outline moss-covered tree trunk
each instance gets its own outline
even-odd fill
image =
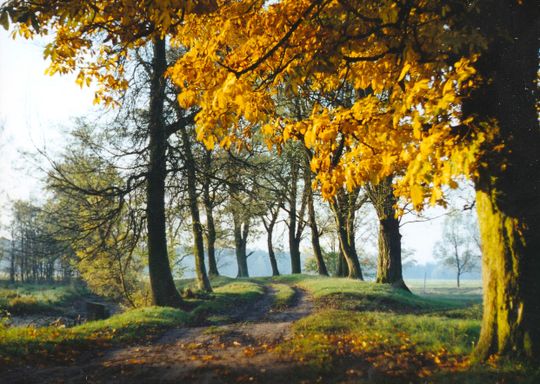
[[[479,176],[476,181],[477,203],[483,253],[484,313],[480,338],[475,353],[478,358],[485,359],[494,354],[527,360],[540,360],[540,130],[536,105],[538,98],[538,87],[537,83],[540,21],[538,4],[534,1],[514,2],[487,1],[483,5],[483,18],[477,21],[480,30],[491,39],[486,50],[477,62],[477,69],[486,81],[463,106],[464,115],[474,115],[487,120],[496,119],[504,149],[500,152],[488,150],[480,162]]]
[[[149,124],[148,128],[149,136],[149,159],[147,181],[147,204],[146,208],[148,239],[148,263],[153,305],[162,306],[181,307],[183,302],[175,286],[172,275],[167,250],[166,232],[165,203],[166,158],[167,142],[166,130],[163,118],[163,112],[165,97],[165,82],[164,73],[167,67],[165,52],[166,52],[164,40],[156,39],[153,44],[152,76],[151,80],[150,97]]]
[[[477,195],[477,202],[483,253],[484,309],[481,334],[475,353],[482,360],[496,353],[514,358],[539,359],[540,349],[540,283],[538,277],[540,273],[540,260],[539,227],[537,222],[527,228],[520,218],[512,217],[499,210],[495,195],[479,191]]]
[[[377,272],[376,283],[391,284],[396,287],[409,291],[403,279],[402,270],[401,237],[399,226],[399,221],[396,217],[395,205],[397,201],[393,193],[392,182],[392,177],[387,177],[376,185],[368,185],[366,189],[369,197],[377,213],[379,222],[378,241],[378,249]]]

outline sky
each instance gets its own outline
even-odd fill
[[[33,151],[37,148],[51,150],[61,148],[63,141],[63,133],[69,126],[71,120],[93,110],[93,91],[87,88],[81,89],[75,82],[74,76],[50,76],[43,74],[48,65],[41,53],[46,42],[42,40],[34,41],[12,40],[7,31],[0,28],[0,128],[0,172],[0,236],[7,236],[6,226],[9,219],[7,213],[10,200],[17,199],[30,199],[39,200],[43,193],[40,187],[41,173],[36,171],[36,166],[20,152]],[[440,240],[441,236],[443,217],[421,223],[412,223],[402,226],[403,243],[404,247],[414,251],[414,258],[421,263],[432,261],[432,250],[436,241]],[[426,217],[438,217],[444,214],[444,210],[440,208],[427,210]],[[405,217],[403,222],[415,220],[411,217]],[[260,241],[262,249],[264,241]]]
[[[42,55],[45,40],[29,41],[21,39],[13,40],[7,31],[0,27],[0,200],[0,224],[6,225],[5,207],[11,199],[27,198],[39,199],[41,192],[39,188],[39,175],[20,152],[33,151],[37,148],[50,150],[61,146],[63,129],[68,126],[71,118],[82,115],[92,109],[93,92],[89,89],[82,90],[75,83],[73,76],[51,77],[44,74],[47,64]]]

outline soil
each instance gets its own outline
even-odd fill
[[[311,313],[313,305],[308,295],[298,288],[294,288],[296,292],[295,299],[289,307],[281,310],[272,309],[273,297],[275,293],[271,287],[267,287],[265,295],[253,305],[247,308],[239,308],[229,322],[211,326],[173,328],[151,343],[127,346],[107,352],[103,356],[78,362],[71,366],[37,369],[33,367],[24,367],[7,373],[2,379],[7,383],[197,383],[280,383],[291,382],[291,372],[295,377],[295,382],[301,381],[302,376],[308,383],[318,379],[295,362],[275,350],[274,346],[292,337],[292,324],[299,319]]]

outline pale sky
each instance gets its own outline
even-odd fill
[[[82,91],[75,83],[73,76],[51,77],[44,74],[47,64],[43,59],[42,50],[45,44],[43,40],[27,41],[19,38],[14,41],[4,29],[0,27],[0,126],[4,128],[0,132],[0,223],[5,225],[5,207],[10,199],[25,198],[40,198],[38,175],[30,173],[29,166],[19,153],[21,151],[31,151],[36,148],[58,148],[62,142],[61,126],[68,126],[70,118],[82,115],[92,108],[93,92],[87,88]]]
[[[0,133],[0,235],[6,235],[5,226],[7,222],[6,210],[10,199],[39,199],[41,194],[39,176],[21,155],[20,151],[31,151],[37,148],[59,149],[62,145],[62,130],[69,126],[71,118],[83,115],[93,110],[93,90],[86,88],[81,90],[74,80],[74,76],[57,76],[51,77],[44,74],[47,64],[43,59],[42,50],[45,44],[43,40],[27,41],[22,39],[12,40],[8,33],[0,27],[0,126],[4,126]],[[441,226],[443,218],[421,223],[412,223],[402,227],[403,247],[415,250],[414,258],[421,263],[432,261],[432,251],[434,243],[441,238]],[[438,216],[445,212],[440,208],[427,210],[426,216]]]

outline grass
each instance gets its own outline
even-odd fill
[[[245,279],[216,278],[212,280],[215,292],[205,295],[198,295],[186,300],[194,309],[188,312],[170,308],[152,307],[132,310],[101,321],[92,322],[71,328],[44,327],[40,328],[24,327],[0,328],[0,363],[55,360],[70,361],[83,351],[100,351],[117,343],[143,342],[171,327],[193,324],[208,324],[206,334],[218,334],[223,331],[217,325],[233,316],[232,308],[243,306],[249,311],[249,306],[264,295],[267,286],[273,287],[275,299],[272,308],[280,309],[290,306],[295,296],[295,286],[307,291],[314,300],[315,309],[312,314],[293,324],[293,337],[276,346],[277,351],[301,363],[314,373],[314,379],[321,377],[327,382],[346,381],[357,375],[356,383],[365,380],[379,382],[416,382],[420,381],[442,383],[514,382],[525,383],[540,382],[540,370],[536,367],[528,367],[504,361],[481,365],[472,365],[467,358],[479,336],[482,311],[481,301],[473,285],[456,290],[451,284],[430,287],[419,296],[383,285],[346,279],[328,278],[316,276],[295,275],[276,277]],[[53,306],[62,305],[73,293],[68,288],[50,292],[30,287],[0,291],[4,302],[17,298],[33,298],[35,302]],[[178,281],[179,289],[196,291],[193,280]],[[413,292],[418,292],[418,287],[410,283]]]
[[[14,315],[42,314],[43,313],[62,313],[62,307],[70,305],[76,298],[90,294],[87,290],[81,287],[77,287],[65,285],[20,284],[12,285],[5,284],[0,290],[0,311],[6,311]]]
[[[229,279],[229,281],[217,286],[211,296],[206,300],[191,300],[190,303],[196,307],[191,313],[191,322],[201,323],[204,320],[211,323],[217,323],[229,320],[232,313],[231,309],[239,308],[237,306],[246,306],[253,302],[264,295],[264,290],[263,286],[257,283],[245,280],[239,280]]]
[[[270,286],[274,289],[275,293],[274,301],[272,305],[272,309],[281,310],[290,306],[295,298],[295,291],[289,285],[277,283],[275,283]]]
[[[298,286],[305,289],[311,293],[319,307],[356,311],[380,311],[401,312],[408,313],[412,312],[419,313],[461,308],[465,305],[458,299],[447,298],[443,299],[415,295],[387,285],[348,279],[316,277],[309,277],[298,282]]]
[[[450,284],[432,285],[421,295],[412,294],[383,285],[345,279],[294,276],[277,279],[282,282],[289,282],[309,291],[315,302],[316,309],[311,315],[304,318],[294,324],[294,337],[278,347],[279,351],[300,362],[313,371],[315,377],[323,377],[323,381],[332,382],[350,381],[355,374],[360,382],[419,382],[453,383],[510,382],[529,383],[540,382],[540,369],[503,361],[496,363],[472,365],[468,358],[479,336],[482,311],[481,298],[476,281],[457,289]],[[412,290],[418,292],[413,283]]]
[[[89,350],[99,350],[116,344],[136,341],[140,342],[153,337],[167,328],[203,322],[215,322],[222,321],[227,311],[239,305],[248,305],[264,294],[264,288],[259,284],[248,281],[238,281],[231,279],[228,282],[222,279],[222,284],[219,284],[212,295],[206,299],[196,299],[186,300],[195,308],[190,312],[164,307],[149,307],[131,310],[111,317],[105,320],[95,321],[70,328],[48,327],[4,327],[0,325],[0,363],[9,363],[15,360],[41,359],[70,360],[82,351]]]

